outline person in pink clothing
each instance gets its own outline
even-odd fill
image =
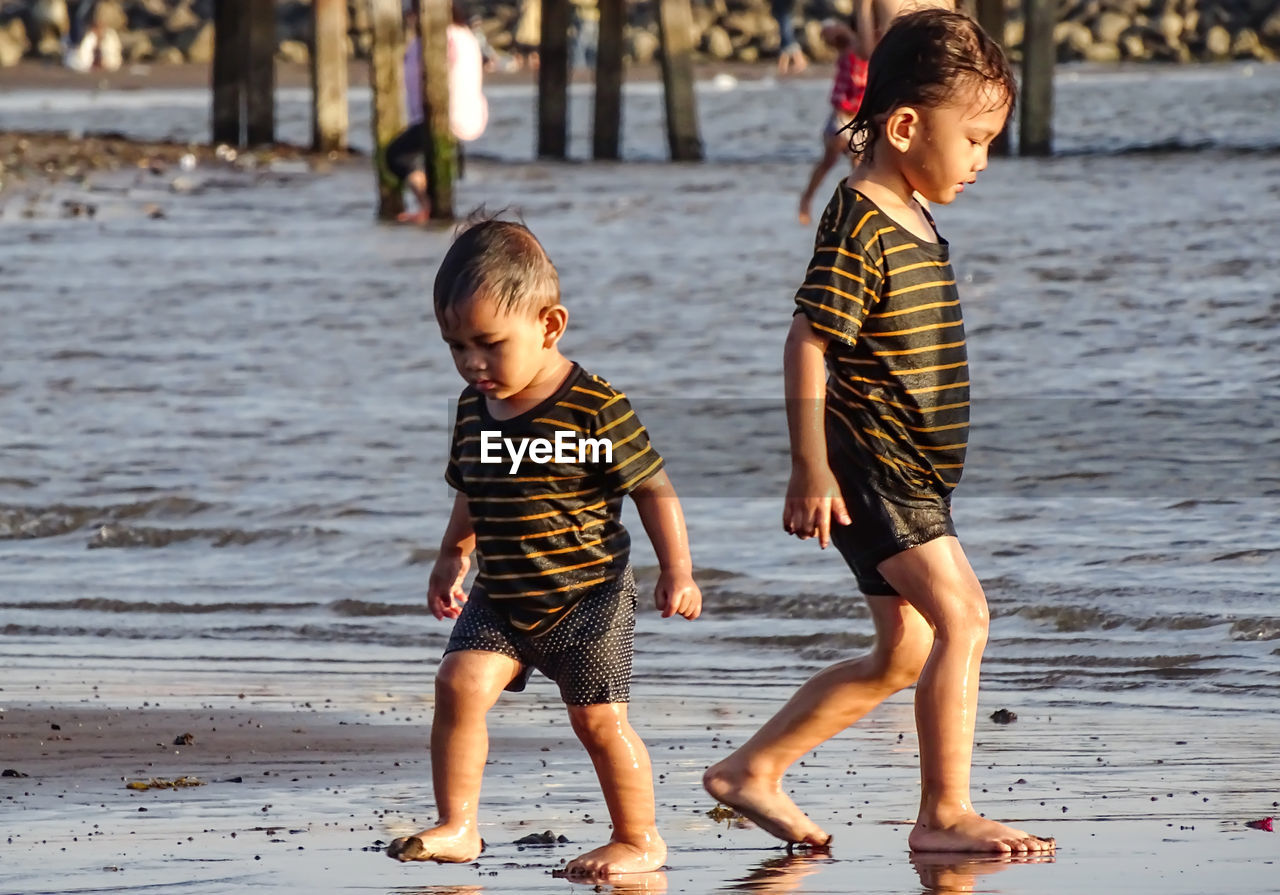
[[[867,61],[858,53],[856,36],[850,25],[834,20],[829,20],[822,25],[821,39],[839,53],[830,99],[831,110],[823,130],[823,155],[812,169],[809,180],[799,200],[798,221],[807,226],[810,222],[810,210],[813,198],[825,178],[844,154],[856,165],[856,159],[850,151],[845,129],[853,119],[860,105],[867,82]]]
[[[409,126],[389,144],[386,151],[388,168],[412,193],[419,207],[398,216],[401,222],[423,224],[431,218],[425,167],[425,134],[423,126],[421,48],[416,17],[407,10],[406,27],[411,37],[406,48],[404,63],[406,103]],[[453,0],[452,21],[447,30],[450,128],[455,139],[464,142],[473,141],[483,134],[488,120],[488,105],[482,89],[484,61],[479,41],[470,28],[468,18],[460,0]]]

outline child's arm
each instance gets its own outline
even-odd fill
[[[826,372],[824,354],[828,340],[816,331],[804,314],[795,314],[786,340],[784,352],[785,396],[791,447],[792,470],[784,506],[783,529],[801,539],[817,536],[822,549],[829,544],[832,515],[839,524],[848,525],[851,520],[828,461],[825,428]]]
[[[633,490],[631,495],[660,564],[660,576],[655,591],[655,603],[665,619],[677,613],[687,619],[697,619],[701,610],[701,592],[692,577],[692,565],[687,532],[681,505],[665,471],[660,471]]]
[[[853,16],[853,29],[856,39],[855,48],[859,56],[865,60],[869,60],[880,35],[877,33],[875,17],[875,0],[855,0]]]
[[[429,576],[428,587],[428,604],[431,612],[436,619],[457,619],[468,596],[461,587],[470,565],[470,554],[474,551],[476,540],[465,493],[457,492],[450,518],[443,536],[438,557]]]

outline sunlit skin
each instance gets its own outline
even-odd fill
[[[955,7],[953,0],[855,0],[853,19],[859,42],[859,53],[865,59],[869,59],[876,45],[896,18],[907,13],[929,8],[936,8],[953,11]]]
[[[782,776],[797,759],[859,720],[890,695],[916,683],[915,712],[920,751],[921,797],[917,820],[907,840],[912,851],[1030,855],[1053,852],[1054,842],[985,818],[970,803],[970,778],[981,659],[988,635],[988,612],[984,592],[956,538],[944,536],[898,554],[878,565],[878,571],[903,598],[867,598],[877,637],[871,654],[827,667],[801,686],[788,703],[736,752],[707,771],[703,782],[709,792],[783,841],[826,847],[831,838],[782,791]],[[856,169],[850,182],[898,225],[928,243],[938,238],[915,196],[948,205],[986,167],[988,146],[1004,125],[1008,100],[975,83],[946,105],[934,108],[897,107],[890,113],[869,156]],[[814,538],[826,549],[832,526],[852,521],[828,462],[824,423],[827,339],[798,314],[793,320],[784,351],[785,387],[792,452],[792,473],[783,510],[783,529],[802,539]]]
[[[478,803],[488,746],[486,716],[505,688],[523,670],[519,662],[498,653],[462,649],[445,655],[435,679],[436,706],[431,736],[433,783],[440,819],[436,826],[392,843],[392,856],[400,859],[459,863],[473,861],[483,848],[478,829]],[[557,391],[573,368],[557,347],[568,321],[567,309],[557,303],[537,311],[504,311],[484,296],[473,296],[441,314],[440,327],[460,375],[483,395],[491,416],[507,420],[534,407]],[[625,702],[567,707],[572,728],[588,752],[600,782],[612,824],[611,841],[568,862],[563,875],[587,879],[654,872],[664,864],[668,850],[657,829],[651,766],[646,747],[629,723]],[[687,531],[678,498],[665,473],[656,474],[630,494],[659,561],[660,571],[653,599],[663,617],[698,618],[702,595],[693,580]],[[457,619],[468,597],[462,586],[477,542],[464,494],[457,495],[428,584],[428,606],[435,619]]]

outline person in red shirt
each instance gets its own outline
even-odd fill
[[[853,119],[861,102],[867,81],[867,61],[858,54],[856,36],[851,26],[840,21],[830,20],[824,23],[821,33],[822,40],[838,52],[835,76],[830,97],[831,111],[825,123],[822,136],[824,151],[822,156],[814,166],[807,184],[799,200],[798,217],[800,224],[810,224],[810,209],[813,198],[825,178],[835,166],[842,155],[848,156],[852,162],[857,162],[849,148],[847,136],[843,131]]]

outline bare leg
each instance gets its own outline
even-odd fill
[[[432,771],[435,797],[440,818],[436,826],[392,842],[387,851],[388,855],[403,861],[411,860],[462,863],[473,861],[483,849],[478,830],[478,801],[488,748],[488,736],[485,716],[505,687],[521,669],[520,663],[509,657],[493,652],[462,650],[446,654],[436,675],[436,702],[431,733]]]
[[[798,45],[780,51],[777,65],[778,73],[783,75],[801,73],[808,67],[808,59]]]
[[[566,866],[565,875],[601,878],[619,874],[655,871],[663,865],[668,851],[657,830],[651,763],[644,744],[627,721],[627,703],[608,703],[585,706],[569,706],[569,713],[573,728],[590,755],[603,791],[613,828],[609,843],[575,858]]]
[[[811,222],[810,210],[813,197],[830,171],[835,167],[845,150],[845,146],[839,134],[825,138],[824,143],[824,153],[812,170],[809,180],[799,200],[798,219],[800,224],[807,225]]]
[[[956,538],[944,537],[905,551],[880,564],[879,571],[934,627],[934,647],[919,677],[915,706],[921,765],[921,801],[917,822],[908,838],[912,850],[932,852],[976,852],[1026,854],[1052,851],[1054,843],[982,817],[970,804],[970,780],[981,657],[987,640],[988,618],[985,596]]]
[[[796,760],[868,713],[888,696],[914,683],[933,645],[932,631],[919,613],[906,602],[888,596],[868,599],[877,634],[871,654],[832,665],[811,678],[795,693],[788,703],[739,749],[704,773],[704,786],[711,795],[743,814],[769,833],[784,841],[824,846],[831,837],[808,818],[782,790],[781,777]]]
[[[430,200],[427,193],[428,182],[425,173],[421,171],[414,170],[409,173],[404,182],[413,195],[418,205],[418,211],[407,211],[398,216],[398,221],[405,223],[426,224],[430,218]]]

